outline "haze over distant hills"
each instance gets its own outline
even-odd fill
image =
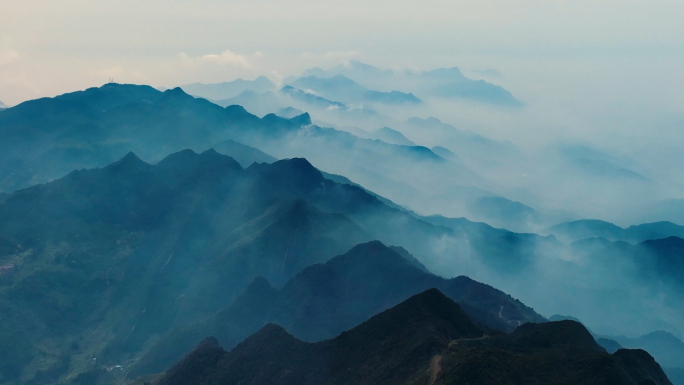
[[[405,93],[397,91],[383,92],[371,90],[364,87],[343,75],[337,75],[327,78],[321,78],[314,76],[303,77],[298,79],[291,83],[291,86],[331,99],[338,100],[348,103],[381,103],[392,104],[421,103],[422,101],[410,93]]]
[[[467,280],[446,281],[423,272],[422,265],[446,275],[453,271],[487,278],[547,308],[546,300],[595,324],[597,318],[585,317],[582,309],[602,308],[608,302],[618,307],[597,317],[619,330],[621,324],[644,328],[657,325],[676,332],[677,311],[676,295],[653,282],[677,282],[679,238],[668,238],[667,242],[649,241],[648,249],[597,251],[608,258],[588,258],[575,265],[557,258],[567,252],[595,252],[589,247],[566,249],[552,238],[513,233],[463,219],[423,217],[386,203],[357,186],[329,180],[304,159],[281,160],[271,164],[254,164],[244,170],[234,159],[209,151],[199,154],[187,150],[173,154],[153,166],[130,154],[105,168],[77,171],[51,183],[34,186],[3,197],[0,206],[0,227],[3,271],[0,277],[0,319],[3,328],[0,337],[4,378],[54,376],[88,369],[84,361],[70,363],[72,345],[80,355],[95,355],[102,364],[114,365],[137,357],[152,344],[155,335],[202,320],[229,306],[258,275],[279,287],[312,263],[324,262],[360,243],[376,239],[403,247],[419,258],[420,265],[399,248],[390,254],[395,260],[402,255],[413,265],[407,271],[459,299],[477,320],[500,328],[511,320],[534,320],[535,315],[494,291],[494,303],[463,287],[451,294],[450,282],[471,282]],[[351,322],[400,300],[398,287],[416,289],[395,278],[383,289],[374,292],[390,294],[395,299],[373,303],[368,296],[367,311],[331,320]],[[672,303],[671,318],[651,318],[635,297],[646,291]],[[641,265],[636,276],[615,266],[615,262],[626,258]],[[50,335],[58,355],[45,355],[42,341]],[[326,272],[312,281],[321,290],[333,282]],[[610,285],[629,281],[631,285],[611,294]],[[369,287],[381,283],[382,271],[377,270],[376,280],[368,278]],[[601,269],[609,269],[612,274],[587,278]],[[559,291],[559,284],[574,288],[568,296]],[[562,269],[566,282],[548,272]],[[579,287],[571,283],[579,276],[585,276]],[[256,319],[255,324],[268,321],[269,316]],[[295,287],[303,281],[298,278],[289,282]],[[382,248],[369,254],[381,257]],[[344,323],[329,329],[339,331]]]
[[[680,226],[671,222],[663,222],[649,223],[638,225],[634,225],[627,228],[623,228],[608,222],[597,220],[580,220],[576,221],[563,223],[553,226],[540,232],[544,234],[551,234],[563,242],[571,243],[588,238],[604,238],[610,241],[624,241],[632,243],[640,243],[649,240],[661,239],[675,236],[680,238],[684,238],[684,226]]]
[[[684,248],[679,226],[667,222],[622,228],[591,222],[588,230],[571,223],[583,211],[564,204],[564,197],[578,199],[572,185],[593,182],[582,192],[587,203],[599,204],[627,190],[635,196],[660,188],[657,181],[633,176],[628,170],[641,170],[630,158],[591,146],[562,142],[531,153],[525,148],[415,113],[430,102],[401,104],[405,118],[385,102],[368,107],[337,102],[295,87],[261,93],[245,90],[238,96],[267,111],[259,118],[241,106],[192,97],[179,88],[162,92],[146,86],[108,84],[102,87],[28,102],[0,112],[0,184],[0,344],[1,359],[0,380],[46,382],[81,373],[95,376],[108,364],[144,371],[141,356],[160,371],[209,334],[217,335],[228,349],[268,322],[278,321],[300,338],[329,338],[425,288],[436,287],[460,302],[467,313],[485,325],[511,332],[518,324],[541,316],[493,289],[466,278],[440,278],[466,275],[479,282],[490,282],[544,314],[575,314],[602,335],[646,335],[660,329],[681,339],[684,317],[680,301]],[[382,270],[352,263],[341,269],[311,267],[375,239],[394,248],[376,247],[362,259],[389,257]],[[405,282],[384,274],[395,261],[410,261]],[[370,274],[361,287],[333,277],[363,276],[359,269]],[[581,167],[583,160],[611,166],[598,171]],[[345,301],[341,292],[356,290],[362,302]],[[240,308],[250,315],[243,319],[235,306],[246,301],[261,306]],[[220,314],[236,326],[222,335]],[[321,299],[337,308],[319,314]],[[308,287],[314,297],[285,288]],[[566,223],[540,235],[533,233],[557,223]],[[363,125],[339,125],[345,118]],[[342,116],[331,125],[320,122]],[[283,301],[276,306],[265,298]]]
[[[25,103],[5,111],[0,118],[0,133],[16,142],[4,151],[0,168],[0,190],[7,191],[58,177],[73,169],[104,165],[131,150],[154,162],[169,153],[186,148],[202,151],[228,139],[254,147],[276,158],[305,156],[324,170],[349,177],[366,187],[403,205],[426,214],[437,213],[483,221],[493,220],[481,210],[473,210],[481,198],[495,196],[530,207],[538,214],[533,221],[526,223],[518,218],[500,218],[494,225],[518,231],[535,231],[560,222],[592,216],[580,214],[598,209],[621,216],[620,205],[644,195],[643,202],[657,198],[658,183],[644,178],[620,176],[621,170],[628,170],[629,164],[607,154],[574,149],[570,158],[561,150],[541,152],[539,157],[531,156],[516,145],[488,138],[471,130],[458,128],[434,118],[411,118],[397,122],[374,110],[349,106],[294,88],[289,91],[260,93],[245,91],[234,100],[228,99],[218,103],[227,106],[223,109],[206,101],[192,98],[179,89],[160,92],[149,87],[109,84],[103,87]],[[269,114],[288,107],[313,112],[296,124]],[[582,159],[610,164],[604,171],[617,172],[613,177],[603,177],[577,165]],[[388,126],[408,139],[403,141],[397,134],[382,137],[391,143],[365,141],[381,137],[368,134]],[[268,118],[260,121],[234,103],[240,103]],[[579,202],[571,190],[582,187],[586,197]],[[431,151],[434,146],[445,149],[443,158]],[[581,205],[582,210],[565,210],[566,205]],[[640,211],[649,212],[644,203],[643,207]],[[334,124],[325,123],[330,117]]]
[[[402,145],[415,146],[415,143],[409,140],[400,132],[388,127],[383,127],[372,133],[374,137],[385,142],[395,144]],[[442,158],[449,159],[448,153],[447,155]],[[440,154],[436,154],[440,156]]]
[[[523,105],[512,94],[503,88],[481,80],[473,80],[464,76],[457,67],[443,68],[427,71],[410,71],[398,72],[380,69],[358,61],[352,60],[345,64],[326,70],[319,68],[310,69],[303,72],[302,77],[327,77],[343,75],[360,83],[382,90],[397,89],[401,91],[415,93],[418,98],[434,97],[439,98],[451,98],[496,105],[517,107]]]
[[[230,106],[225,109],[204,100],[192,98],[179,89],[162,92],[143,86],[109,84],[101,88],[65,95],[52,99],[43,99],[24,103],[0,115],[0,132],[12,141],[12,145],[4,148],[3,165],[0,169],[0,188],[7,191],[55,178],[73,169],[103,165],[132,150],[148,159],[158,159],[165,154],[188,147],[198,150],[203,150],[227,139],[231,139],[250,144],[262,144],[261,148],[278,157],[288,156],[282,149],[283,142],[293,141],[284,137],[300,131],[301,127],[312,124],[310,120],[290,120],[279,118],[272,114],[260,119],[248,113],[242,107]],[[300,148],[315,149],[313,142],[326,141],[334,146],[355,146],[366,149],[366,157],[356,160],[360,164],[367,161],[369,156],[378,160],[388,154],[413,161],[443,162],[441,158],[425,148],[393,145],[362,140],[346,133],[324,128],[308,129],[307,137],[298,138]],[[380,163],[391,164],[388,159]],[[37,167],[38,163],[49,167]]]
[[[464,1],[252,2],[46,1],[5,2],[0,13],[0,100],[0,149],[0,385],[684,385],[684,135],[684,8],[673,1]]]
[[[0,340],[3,364],[0,374],[5,378],[42,376],[37,368],[47,368],[58,376],[69,370],[83,370],[85,362],[61,363],[70,356],[67,347],[74,345],[80,354],[96,354],[102,363],[114,364],[136,356],[153,337],[174,325],[183,325],[204,318],[227,306],[256,276],[263,276],[278,286],[310,264],[322,262],[360,242],[376,239],[402,243],[414,249],[425,249],[433,237],[441,237],[453,230],[437,227],[386,205],[358,187],[332,182],[303,159],[282,160],[271,164],[254,164],[244,170],[236,161],[212,150],[199,154],[188,150],[170,155],[153,167],[131,153],[103,169],[75,171],[57,181],[20,190],[3,198],[0,207],[0,227],[3,271],[0,277],[0,317],[3,327]],[[59,335],[53,342],[60,355],[43,355],[42,339]],[[498,264],[496,255],[490,253],[491,264]]]
[[[180,86],[185,92],[191,95],[204,98],[210,100],[220,100],[234,97],[246,91],[261,93],[273,91],[276,89],[276,85],[266,77],[261,76],[253,80],[236,79],[236,80],[229,82],[210,84],[194,83]]]

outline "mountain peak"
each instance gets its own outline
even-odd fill
[[[205,172],[211,169],[236,171],[242,169],[238,162],[228,156],[220,154],[213,149],[209,149],[199,154],[189,148],[169,155],[159,162],[157,166],[173,172]]]
[[[392,280],[402,277],[405,279],[413,279],[420,280],[425,278],[426,274],[430,274],[428,270],[407,251],[401,247],[393,246],[388,247],[379,240],[373,240],[368,242],[358,244],[344,254],[336,256],[325,264],[326,267],[339,272],[344,271],[356,275],[368,275],[373,276],[375,280],[380,276],[390,275]]]
[[[393,344],[423,345],[423,350],[432,350],[454,339],[467,338],[476,338],[484,335],[484,330],[475,324],[459,305],[435,288],[424,291],[409,298],[397,305],[372,317],[365,322],[341,335],[338,339],[365,341],[372,339],[376,341],[382,341],[385,346],[376,348],[384,351]]]
[[[239,105],[230,105],[224,108],[225,113],[229,119],[237,121],[246,120],[250,120],[256,122],[260,120],[258,117],[250,113],[243,107]]]
[[[219,342],[217,338],[212,336],[208,336],[210,337],[207,337],[198,344],[196,348],[197,349],[208,347],[216,347],[220,346]]]
[[[307,187],[311,188],[318,185],[325,180],[320,171],[313,166],[306,158],[293,158],[288,159],[280,160],[266,167],[267,172],[275,178],[286,178],[293,182],[300,187]]]
[[[425,75],[435,77],[450,77],[460,79],[465,79],[462,73],[458,67],[452,67],[448,68],[441,68],[425,72]]]
[[[123,157],[119,160],[105,167],[105,169],[116,171],[135,171],[151,167],[150,165],[139,158],[134,152],[130,151]]]
[[[203,374],[210,368],[213,369],[227,353],[219,344],[215,337],[207,337],[202,341],[183,359],[175,365],[168,371],[163,379],[159,383],[159,385],[186,384],[188,378],[202,378]]]
[[[485,335],[485,331],[471,321],[460,306],[436,289],[428,289],[377,315],[332,339],[310,344],[299,340],[278,325],[268,324],[238,345],[219,362],[211,361],[201,367],[192,366],[203,358],[195,353],[183,360],[185,371],[176,371],[175,382],[163,382],[172,379],[168,371],[162,379],[163,384],[268,383],[291,384],[347,383],[408,383],[428,383],[430,376],[439,383],[545,383],[557,378],[561,383],[670,384],[662,370],[648,353],[641,350],[619,350],[612,356],[596,345],[591,336],[580,324],[570,321],[524,325],[511,335],[505,334]],[[568,357],[582,364],[568,366]]]
[[[355,254],[361,252],[375,252],[391,250],[379,240],[373,240],[368,242],[359,244],[355,246],[350,250],[349,250],[347,254]]]
[[[312,121],[310,116],[309,113],[305,112],[300,115],[294,117],[289,120],[299,126],[307,126],[312,124]]]
[[[331,80],[338,82],[353,84],[351,83],[356,84],[353,80],[346,76],[342,74],[338,74],[329,78]]]
[[[96,108],[98,110],[107,110],[114,107],[133,103],[150,102],[154,102],[164,95],[163,93],[147,85],[109,83],[99,87],[92,87],[85,90],[63,94],[48,100],[53,101],[57,100],[74,102]]]
[[[196,98],[186,93],[181,87],[175,87],[177,88],[170,89],[163,92],[162,101],[176,101],[193,100]]]
[[[589,331],[579,322],[571,320],[562,320],[553,322],[541,323],[527,323],[522,325],[516,329],[512,336],[516,340],[527,349],[542,348],[547,348],[561,346],[569,346],[597,351],[605,352],[605,349],[598,345]]]
[[[295,338],[282,327],[273,323],[269,323],[264,326],[256,333],[253,335],[256,336],[265,337],[269,339],[272,338],[276,338],[283,337],[290,338],[294,339]]]
[[[166,94],[169,95],[185,95],[189,96],[183,89],[179,87],[174,87],[176,88],[169,89],[163,92]]]
[[[268,280],[264,277],[260,275],[255,278],[245,291],[254,290],[264,290],[262,289],[270,290],[274,290],[274,289]]]
[[[120,161],[127,161],[136,160],[140,160],[140,159],[133,151],[129,151]]]

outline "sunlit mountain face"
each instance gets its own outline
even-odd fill
[[[51,3],[7,4],[0,16],[0,177],[0,385],[208,384],[684,384],[684,181],[683,93],[683,9],[667,2],[551,4],[534,0],[522,5],[493,0],[482,3],[424,4],[378,0],[332,5],[292,2],[162,4]]]

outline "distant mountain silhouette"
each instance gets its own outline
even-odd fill
[[[261,93],[249,90],[246,90],[234,97],[223,99],[215,99],[211,101],[216,104],[223,107],[238,105],[243,107],[247,110],[256,115],[261,116],[274,112],[283,107],[292,105],[291,100],[282,100],[280,92],[272,91]]]
[[[501,162],[503,158],[517,157],[518,148],[509,143],[502,143],[482,136],[470,130],[460,130],[455,127],[445,123],[434,117],[430,117],[425,119],[414,117],[406,120],[400,130],[410,138],[421,138],[420,143],[432,146],[439,146],[449,142],[450,148],[457,156],[461,156],[476,160],[479,162],[492,163]]]
[[[285,107],[287,108],[282,108],[274,113],[277,115],[285,118],[288,119],[298,116],[304,113],[302,110],[297,109],[293,107]]]
[[[243,145],[228,138],[227,140],[214,144],[213,147],[217,152],[229,156],[238,162],[244,168],[248,167],[255,162],[260,163],[272,163],[279,160],[267,154],[262,151],[250,146]]]
[[[512,107],[519,107],[523,104],[513,97],[511,93],[503,88],[481,80],[472,80],[465,77],[457,67],[443,68],[412,74],[424,84],[422,87],[425,91],[421,91],[421,95],[425,92],[438,97],[463,99]]]
[[[684,371],[684,343],[679,339],[670,333],[663,331],[657,331],[635,338],[630,338],[622,336],[611,336],[610,338],[614,340],[624,347],[634,349],[636,348],[645,350],[655,357],[659,363],[664,368],[678,368]]]
[[[365,83],[372,79],[387,81],[394,77],[394,71],[387,69],[384,70],[356,60],[352,60],[344,65],[341,65],[327,71],[319,67],[308,69],[302,73],[301,77],[308,77],[313,76],[323,78],[342,74],[355,80],[362,83]]]
[[[512,201],[502,197],[489,196],[480,198],[468,207],[472,217],[486,222],[496,226],[512,229],[525,229],[534,227],[533,225],[540,221],[540,215],[532,208],[519,202]]]
[[[450,150],[444,147],[440,146],[434,146],[433,148],[432,146],[432,151],[436,153],[438,155],[444,158],[449,160],[453,160],[458,159],[458,156]]]
[[[395,130],[388,127],[383,127],[373,132],[375,138],[391,144],[415,146],[415,143],[409,140],[400,132]]]
[[[631,221],[634,223],[639,223],[657,221],[670,221],[679,224],[684,223],[684,199],[667,199],[665,200],[660,200],[640,206],[634,207],[634,213],[629,216],[635,218]]]
[[[112,84],[102,87],[26,102],[5,111],[0,116],[0,134],[6,140],[0,141],[0,191],[8,192],[37,183],[45,182],[62,176],[74,169],[102,167],[131,151],[146,159],[159,160],[170,153],[187,148],[203,151],[227,140],[259,148],[278,158],[289,157],[281,152],[290,147],[282,145],[293,140],[301,143],[302,148],[319,148],[320,143],[313,147],[309,142],[320,142],[319,138],[329,146],[329,154],[340,152],[339,148],[347,149],[350,141],[363,145],[366,159],[358,159],[359,163],[369,161],[401,166],[400,159],[387,159],[388,152],[398,157],[409,156],[405,161],[413,162],[416,158],[442,161],[439,157],[420,148],[412,149],[364,141],[349,134],[330,129],[316,128],[301,136],[296,134],[302,129],[301,121],[282,118],[270,114],[261,119],[249,113],[240,106],[230,105],[224,108],[202,99],[195,99],[178,88],[161,92],[147,86]]]
[[[196,349],[170,369],[157,383],[161,385],[230,383],[329,384],[349,383],[362,384],[420,384],[480,383],[485,384],[518,383],[550,383],[567,384],[590,383],[633,384],[671,384],[659,366],[646,352],[638,350],[620,350],[611,356],[598,346],[582,324],[571,321],[522,325],[512,335],[489,334],[474,323],[458,305],[434,288],[414,296],[333,339],[314,344],[299,341],[278,325],[269,324],[227,353],[212,339],[204,341]]]
[[[324,98],[313,93],[290,86],[285,86],[280,91],[296,100],[304,102],[309,105],[316,107],[325,109],[344,110],[349,110],[348,106],[342,103]]]
[[[289,85],[305,91],[309,90],[317,95],[334,100],[339,100],[346,103],[363,103],[402,104],[415,104],[423,102],[411,93],[405,93],[397,91],[385,92],[370,90],[343,75],[338,75],[327,78],[321,78],[314,76],[303,77],[298,79]]]
[[[637,172],[629,168],[628,161],[617,157],[593,147],[584,144],[563,143],[551,146],[550,151],[554,152],[558,152],[564,165],[559,168],[558,172],[572,173],[600,180],[627,181],[642,183],[647,183],[649,180]]]
[[[457,67],[444,68],[427,71],[396,71],[382,69],[357,61],[350,62],[326,71],[319,68],[314,68],[304,71],[301,77],[311,77],[326,78],[342,75],[366,86],[381,90],[388,90],[397,89],[402,91],[415,93],[419,97],[424,99],[430,97],[461,99],[475,102],[495,105],[517,107],[523,105],[510,92],[499,86],[480,80],[475,80],[465,77]]]
[[[429,273],[423,266],[402,248],[388,248],[378,241],[356,246],[343,255],[338,256],[324,264],[308,267],[292,279],[280,290],[273,289],[264,278],[257,278],[233,304],[210,319],[179,330],[170,331],[143,357],[131,374],[135,376],[161,371],[179,359],[206,335],[216,336],[223,347],[230,348],[269,322],[281,324],[298,338],[308,341],[317,341],[330,338],[415,294],[432,287],[438,288],[462,307],[476,321],[487,328],[511,332],[523,322],[545,322],[544,318],[503,292],[463,276],[447,280]]]
[[[553,226],[542,231],[545,234],[552,234],[562,241],[569,243],[588,238],[604,238],[611,241],[624,241],[632,243],[638,243],[650,240],[654,240],[666,238],[673,236],[684,238],[684,226],[680,226],[670,222],[660,222],[635,225],[625,228],[620,227],[611,223],[599,220],[581,220],[577,221],[563,223]]]
[[[684,289],[684,239],[675,236],[671,236],[666,238],[649,240],[633,245],[623,241],[612,242],[604,238],[589,238],[576,242],[571,245],[573,252],[591,260],[600,261],[616,257],[616,262],[633,264],[637,267],[634,278],[649,281],[654,280],[671,285],[677,288]]]
[[[309,111],[321,115],[331,116],[337,119],[355,121],[371,119],[372,120],[384,120],[386,118],[366,106],[359,106],[351,107],[338,101],[330,100],[291,86],[285,86],[278,91],[261,93],[248,90],[232,98],[212,101],[220,106],[239,105],[244,106],[251,112],[258,115],[265,115],[275,111],[276,115],[283,116],[277,112],[283,109],[291,107],[303,111]]]
[[[262,93],[276,90],[276,85],[266,77],[261,76],[253,80],[236,79],[235,81],[211,84],[194,83],[180,86],[185,92],[191,95],[204,98],[210,100],[220,100],[234,97],[247,90],[254,92]]]

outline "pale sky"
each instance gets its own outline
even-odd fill
[[[465,71],[493,67],[505,75],[499,82],[524,99],[546,98],[545,92],[566,93],[565,98],[581,98],[585,86],[602,86],[604,97],[637,102],[672,103],[673,108],[683,101],[680,91],[684,85],[684,0],[493,0],[461,1],[353,0],[341,1],[299,0],[285,1],[263,0],[240,1],[122,0],[0,0],[0,100],[10,106],[31,98],[54,95],[103,84],[112,76],[117,81],[169,87],[195,81],[216,82],[267,75],[275,80],[313,66],[330,67],[352,58],[383,67],[428,69],[456,65]],[[616,87],[606,93],[608,85]]]

